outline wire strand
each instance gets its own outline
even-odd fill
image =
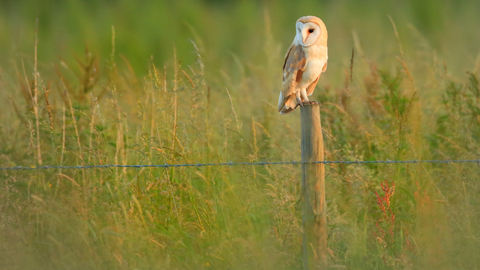
[[[24,166],[8,167],[0,167],[0,170],[30,170],[53,169],[94,169],[117,168],[159,168],[182,167],[194,167],[217,166],[253,166],[276,165],[288,165],[311,164],[318,164],[322,163],[326,165],[333,164],[406,164],[429,163],[438,163],[442,164],[459,163],[476,163],[480,166],[480,159],[472,160],[407,160],[403,161],[399,160],[390,160],[361,161],[356,160],[354,161],[289,161],[267,162],[235,162],[213,163],[167,164],[124,165],[117,164],[97,165],[71,166],[51,166],[47,165],[43,166],[34,166],[28,167]]]

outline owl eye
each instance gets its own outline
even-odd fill
[[[308,31],[309,33],[313,33],[314,31],[314,29],[309,29]]]

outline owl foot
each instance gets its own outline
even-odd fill
[[[311,105],[321,105],[319,106],[323,105],[319,102],[313,101],[307,101],[309,102],[304,102],[304,104]]]
[[[303,103],[299,97],[297,97],[297,103],[294,109],[295,109],[299,106],[303,107]]]
[[[312,101],[307,101],[303,102],[298,102],[295,107],[294,109],[295,109],[299,106],[302,107],[305,105],[315,105],[317,104],[321,106],[322,104],[320,102]]]

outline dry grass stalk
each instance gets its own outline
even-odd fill
[[[44,88],[46,87],[43,87],[45,98],[45,103],[47,110],[48,115],[50,123],[51,130],[53,131],[54,129],[54,125],[53,116],[49,100],[49,94],[50,90],[49,88],[51,87]]]

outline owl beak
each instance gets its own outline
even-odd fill
[[[306,31],[301,31],[302,33],[303,43],[305,43],[305,42],[308,37],[309,33]]]

